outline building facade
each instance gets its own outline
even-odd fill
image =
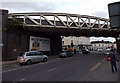
[[[71,45],[72,42],[74,45],[80,45],[81,44],[82,45],[87,44],[85,45],[90,45],[90,38],[88,37],[80,37],[71,36],[67,37],[62,37],[62,45]]]
[[[80,37],[70,36],[68,37],[62,36],[62,44],[63,48],[66,48],[70,46],[71,47],[72,47],[78,51],[82,49],[84,47],[86,47],[90,49],[91,48],[90,39],[89,37]]]
[[[109,41],[105,41],[101,40],[103,41],[95,41],[91,42],[92,48],[93,49],[104,49],[108,48],[112,46],[115,48],[117,48],[116,43],[114,41],[113,43]]]

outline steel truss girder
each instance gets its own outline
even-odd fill
[[[35,26],[46,27],[61,28],[69,28],[84,29],[88,29],[93,30],[91,29],[109,30],[111,29],[109,25],[110,25],[109,20],[109,19],[102,18],[98,17],[83,15],[73,14],[55,13],[11,13],[10,15],[9,13],[9,18],[13,18],[15,19],[22,18],[23,20],[23,26]],[[28,23],[29,20],[32,23]],[[44,21],[45,23],[42,22]]]

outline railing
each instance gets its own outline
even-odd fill
[[[110,30],[110,26],[109,26],[110,24],[108,19],[96,17],[84,15],[72,14],[56,13],[11,13],[10,15],[9,13],[9,18],[14,19],[19,19],[23,22],[23,26],[27,26],[42,27],[46,27],[61,28],[68,28],[83,29],[91,29],[89,30],[95,29],[106,30]]]

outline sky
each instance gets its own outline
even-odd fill
[[[110,3],[117,2],[120,0],[4,0],[0,1],[0,7],[1,5],[0,9],[5,9],[9,10],[9,13],[17,13],[34,12],[44,12],[61,13],[66,13],[75,14],[86,15],[100,17],[109,19],[108,8],[108,4]],[[90,37],[91,41],[98,41],[102,40],[115,42],[114,41],[116,40],[113,38],[107,38],[99,37],[101,38]]]

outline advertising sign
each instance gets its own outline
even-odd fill
[[[50,39],[48,38],[44,38],[38,37],[30,36],[30,44],[29,48],[30,46],[30,51],[50,51]]]

